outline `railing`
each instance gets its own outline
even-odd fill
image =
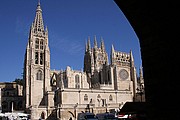
[[[60,107],[63,108],[74,108],[75,104],[61,104]],[[88,104],[78,104],[77,107],[78,108],[86,108]],[[93,107],[96,105],[94,104],[89,104],[92,108]]]

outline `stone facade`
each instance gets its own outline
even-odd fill
[[[23,103],[23,96],[22,92],[23,90],[23,86],[18,84],[15,82],[3,82],[1,83],[0,84],[0,107],[2,111],[1,111],[2,113],[7,112],[19,111],[23,111],[24,110]]]
[[[131,102],[135,99],[136,95],[137,81],[136,70],[134,65],[134,61],[132,51],[128,53],[120,52],[115,50],[113,45],[112,48],[110,58],[112,62],[108,63],[108,55],[105,49],[103,38],[101,40],[100,48],[97,43],[96,37],[94,37],[94,45],[91,49],[90,39],[89,37],[86,46],[85,44],[84,66],[84,70],[80,71],[76,70],[72,70],[68,65],[66,70],[50,70],[50,51],[48,43],[48,28],[44,29],[42,14],[40,3],[38,3],[36,11],[36,15],[33,23],[30,29],[29,37],[25,55],[24,64],[24,88],[23,93],[25,101],[24,106],[27,113],[31,114],[31,119],[33,120],[41,118],[46,119],[58,118],[59,119],[66,120],[72,117],[76,118],[77,113],[82,112],[89,111],[97,113],[113,110],[111,109],[120,109],[126,101]]]

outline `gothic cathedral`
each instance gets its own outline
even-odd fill
[[[25,100],[24,104],[25,110],[27,113],[31,114],[31,119],[51,119],[56,118],[66,120],[72,117],[76,118],[78,113],[87,111],[97,113],[105,112],[113,110],[118,110],[123,106],[126,101],[130,102],[134,100],[137,86],[137,81],[136,70],[134,65],[134,61],[132,51],[128,53],[117,51],[115,50],[113,44],[111,49],[110,62],[108,60],[108,55],[106,51],[103,39],[101,38],[99,47],[95,35],[93,47],[91,47],[91,41],[89,36],[88,40],[85,46],[84,65],[84,69],[80,71],[78,70],[72,70],[71,67],[67,66],[66,70],[50,70],[50,52],[48,38],[48,29],[44,27],[42,14],[42,10],[39,1],[38,3],[35,18],[30,28],[29,36],[25,54],[24,63],[24,88],[23,95]]]

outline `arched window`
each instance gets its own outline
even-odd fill
[[[38,64],[39,62],[39,54],[36,50],[35,55],[35,64]]]
[[[35,44],[35,49],[39,49],[39,39],[36,39]]]
[[[75,88],[80,88],[80,84],[79,75],[76,75],[75,78]]]
[[[109,97],[109,101],[113,101],[113,98],[111,94]]]
[[[43,50],[44,46],[43,48],[44,44],[43,39],[41,39],[40,44],[40,49]]]
[[[44,58],[42,57],[44,57],[44,53],[41,52],[40,55],[40,65],[43,65]]]
[[[45,113],[43,111],[41,114],[41,119],[45,119]]]
[[[36,79],[38,80],[42,80],[43,76],[41,69],[40,71],[39,69],[36,75]]]
[[[84,96],[84,101],[88,101],[88,95],[86,93]]]

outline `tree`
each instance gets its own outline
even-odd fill
[[[23,79],[17,78],[12,82],[15,82],[20,85],[23,85]]]

